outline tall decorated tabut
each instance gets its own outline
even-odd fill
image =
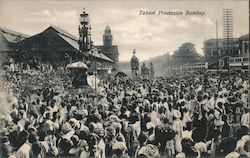
[[[88,66],[84,63],[86,63],[86,60],[89,56],[87,52],[89,52],[91,49],[91,43],[92,45],[90,31],[91,29],[89,25],[89,15],[84,11],[80,14],[79,21],[80,22],[79,26],[78,31],[79,29],[79,38],[78,42],[79,46],[79,52],[77,55],[77,59],[78,61],[67,65],[67,68],[71,69],[71,71],[73,78],[72,85],[73,83],[74,87],[80,87],[83,85],[87,85],[87,78],[86,71],[88,70]]]
[[[135,78],[139,76],[139,59],[135,56],[136,52],[135,48],[133,51],[133,57],[132,57],[130,62],[131,64],[132,77]]]

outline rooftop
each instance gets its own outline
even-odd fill
[[[27,35],[19,32],[17,32],[9,29],[3,28],[5,27],[0,27],[0,30],[1,34],[5,37],[8,42],[13,43],[17,43],[17,42],[22,40],[30,36]]]

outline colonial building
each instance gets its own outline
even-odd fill
[[[233,38],[230,43],[230,47],[229,47],[227,51],[227,48],[225,46],[225,41],[222,39],[218,39],[218,58],[221,58],[227,55],[228,55],[228,51],[229,49],[229,56],[236,57],[234,56],[239,56],[239,39],[237,38]],[[205,40],[204,45],[203,51],[205,56],[205,60],[209,62],[209,63],[215,61],[217,58],[217,39],[208,39],[210,40]]]
[[[229,47],[226,47],[225,40],[223,39],[218,39],[218,54],[217,51],[217,39],[213,39],[205,40],[204,44],[204,48],[203,48],[205,56],[205,59],[208,63],[208,69],[213,70],[219,69],[219,71],[223,71],[227,72],[228,66],[230,66],[230,70],[246,70],[248,69],[248,65],[249,57],[248,59],[249,49],[249,36],[248,34],[238,38],[234,38],[230,40]]]
[[[231,69],[236,70],[250,71],[249,70],[249,34],[247,34],[245,35],[240,37],[239,40],[239,55],[237,56],[231,57],[229,61],[229,66],[230,64]]]
[[[11,30],[4,28],[1,27],[0,30],[0,57],[1,61],[0,62],[7,62],[9,57],[11,57],[18,51],[19,47],[18,43],[28,37],[29,36],[22,33]]]
[[[172,56],[172,60],[174,61],[172,61],[174,65],[185,65],[193,63],[201,62],[203,60],[203,56],[197,53],[195,49],[194,44],[190,43],[185,43],[181,45],[177,51],[176,50]]]
[[[101,52],[112,60],[117,64],[119,60],[118,46],[117,45],[113,45],[112,42],[113,42],[113,38],[110,27],[108,26],[110,25],[107,25],[104,32],[103,39],[103,45],[99,45],[95,46],[96,48],[101,50]]]
[[[248,56],[249,52],[249,34],[247,34],[245,35],[240,37],[239,39],[239,43],[240,55],[244,57],[247,56]]]
[[[176,50],[172,56],[172,59],[168,62],[170,67],[170,70],[172,74],[189,73],[191,72],[190,66],[191,66],[194,64],[202,63],[204,61],[204,57],[200,54],[196,52],[196,50],[194,46],[194,44],[190,43],[185,43],[181,45],[178,50]],[[197,70],[193,70],[191,71],[195,71]]]
[[[132,77],[135,78],[139,77],[139,59],[135,56],[136,52],[134,48],[133,53],[133,57],[131,59],[130,63],[131,65]]]

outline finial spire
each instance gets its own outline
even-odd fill
[[[136,51],[134,48],[133,53],[135,56]]]

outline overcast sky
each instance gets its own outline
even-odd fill
[[[194,43],[197,52],[203,54],[202,46],[205,39],[215,38],[215,32],[216,28],[215,21],[218,20],[219,30],[219,37],[222,37],[222,8],[233,8],[234,36],[238,37],[242,34],[246,34],[249,32],[248,7],[248,1],[199,1],[194,0],[190,1],[144,1],[140,0],[134,1],[106,1],[102,0],[82,1],[36,1],[26,1],[0,0],[0,26],[15,30],[29,35],[33,35],[42,31],[51,25],[55,25],[78,37],[78,26],[79,15],[83,8],[90,14],[92,30],[92,38],[96,46],[102,44],[102,36],[107,23],[111,27],[113,38],[113,44],[119,45],[120,61],[127,61],[131,58],[134,47],[140,60],[145,60],[155,56],[163,54],[167,52],[171,54],[182,44],[186,42],[190,42]],[[183,11],[184,14],[187,10],[205,12],[205,16],[193,16],[179,15],[175,16],[165,15],[154,15],[148,16],[144,15],[140,15],[140,10],[157,11],[161,10],[166,11]]]

